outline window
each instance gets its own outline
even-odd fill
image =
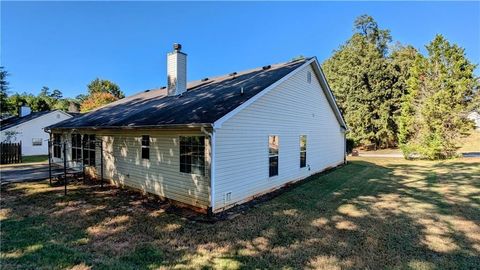
[[[180,136],[180,172],[189,173],[194,174],[205,175],[205,136]]]
[[[80,161],[82,157],[82,145],[81,134],[73,134],[71,135],[72,147],[72,161]]]
[[[61,158],[61,135],[59,134],[53,134],[53,157],[56,158]]]
[[[311,83],[312,75],[310,71],[307,71],[307,82],[310,83]]]
[[[141,144],[142,142],[141,149],[142,159],[149,159],[150,155],[149,151],[150,137],[148,135],[144,135],[143,134]]]
[[[301,135],[300,138],[300,168],[306,167],[306,153],[307,145],[307,136],[305,135]]]
[[[42,138],[32,138],[32,146],[41,146],[42,144]]]
[[[278,165],[279,157],[278,159],[279,153],[279,140],[278,136],[274,135],[270,135],[269,138],[269,177],[275,176],[278,175]]]
[[[91,135],[85,134],[83,137],[83,160],[85,165],[95,166],[95,150],[96,142],[95,135]]]

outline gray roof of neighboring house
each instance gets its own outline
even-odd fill
[[[39,117],[47,114],[51,112],[52,111],[42,111],[40,112],[33,112],[23,117],[19,117],[17,116],[8,118],[0,121],[0,130],[5,130],[18,125],[29,121]]]
[[[78,117],[71,118],[51,126],[48,128],[112,128],[169,126],[174,125],[188,125],[211,124],[239,106],[257,94],[313,58],[307,58],[250,70],[231,75],[231,74],[188,83],[187,92],[179,96],[167,96],[167,89],[159,89],[147,90],[112,103]],[[243,87],[243,94],[240,93]]]

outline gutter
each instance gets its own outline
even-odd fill
[[[46,127],[45,130],[73,129],[77,129],[99,130],[105,129],[114,130],[124,130],[147,129],[164,129],[187,128],[202,128],[211,127],[214,125],[210,123],[195,123],[193,124],[176,124],[154,125],[131,126],[83,126],[79,127],[71,126],[50,127]]]

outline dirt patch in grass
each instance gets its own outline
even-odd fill
[[[269,200],[247,209],[233,218],[211,223],[202,223],[174,213],[168,204],[136,193],[111,187],[101,188],[96,185],[72,184],[65,198],[62,187],[49,187],[47,182],[14,184],[2,187],[0,204],[1,230],[0,258],[4,269],[91,269],[158,269],[171,268],[190,269],[207,268],[236,269],[243,268],[372,269],[396,268],[405,269],[473,269],[480,265],[480,159],[463,159],[444,162],[412,161],[388,158],[352,158],[348,165],[324,175],[320,175]]]
[[[474,130],[476,131],[471,131],[471,132],[467,137],[463,138],[462,142],[462,146],[459,150],[459,152],[463,153],[480,152],[480,131]]]

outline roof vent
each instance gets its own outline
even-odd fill
[[[244,93],[244,87],[242,86],[240,90],[240,94],[243,95]]]
[[[166,86],[163,86],[159,89],[166,89]]]
[[[271,68],[271,65],[266,65],[268,66],[263,66],[262,68],[263,70],[267,70]]]
[[[208,78],[204,78],[200,80],[203,82],[208,81],[210,79]]]
[[[233,76],[237,75],[237,72],[233,72],[229,74],[229,76]]]
[[[150,92],[149,88],[148,90],[143,91],[145,92]]]

